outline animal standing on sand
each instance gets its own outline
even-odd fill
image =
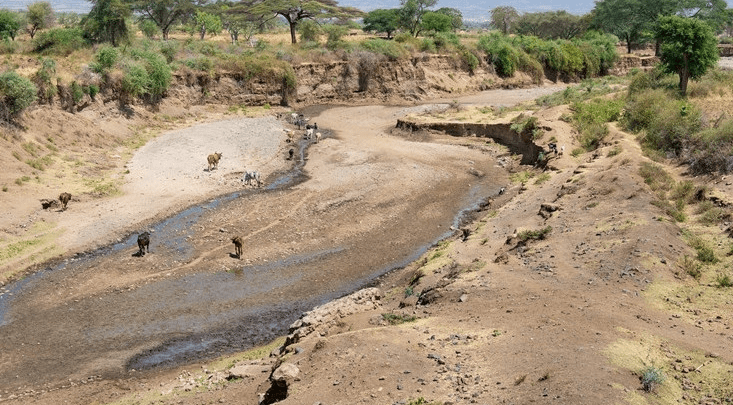
[[[312,128],[307,128],[303,138],[308,140],[312,138],[314,134],[314,129]]]
[[[294,155],[294,149],[292,148],[290,148],[288,154],[289,152],[289,158],[288,156],[287,160],[292,160]]]
[[[212,167],[218,169],[218,164],[222,156],[222,153],[215,152],[215,153],[210,155],[207,157],[208,163],[208,171],[211,172],[212,168]]]
[[[140,257],[144,256],[146,252],[149,253],[150,236],[149,232],[146,231],[138,235],[137,241],[139,249],[139,255]]]
[[[262,182],[261,181],[261,177],[259,172],[257,171],[245,171],[244,176],[243,174],[242,182],[247,185],[252,185],[253,181],[254,182],[256,187],[260,187]]]
[[[239,236],[236,236],[231,239],[235,247],[235,254],[237,258],[241,259],[243,243],[243,239]]]
[[[321,139],[322,135],[320,132],[316,132],[315,135],[315,143],[319,143],[320,139]]]
[[[64,192],[59,195],[59,201],[61,202],[62,210],[66,210],[68,202],[71,200],[72,195],[66,192]]]

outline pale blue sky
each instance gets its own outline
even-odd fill
[[[570,1],[566,0],[543,0],[539,1],[521,0],[516,0],[509,3],[495,0],[438,0],[437,8],[444,7],[456,8],[462,11],[465,20],[483,20],[488,19],[490,10],[498,6],[510,5],[521,12],[534,12],[564,10],[573,14],[581,15],[589,12],[596,5],[593,0]],[[381,8],[396,8],[400,5],[399,0],[339,0],[339,5],[355,7],[365,11]],[[85,0],[45,0],[50,2],[55,11],[71,11],[79,13],[87,13],[92,4]],[[15,10],[25,9],[27,5],[39,0],[0,0],[0,8]]]

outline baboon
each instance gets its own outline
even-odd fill
[[[207,159],[208,161],[208,170],[209,172],[212,170],[212,166],[214,168],[218,168],[218,164],[221,157],[222,157],[222,153],[218,153],[216,152],[213,154],[209,155]]]
[[[138,242],[139,251],[139,255],[140,257],[144,256],[146,252],[149,253],[150,234],[146,231],[138,235],[137,244]]]
[[[59,201],[61,202],[62,210],[66,210],[68,202],[71,200],[72,195],[66,192],[64,192],[59,195]]]
[[[237,258],[241,259],[242,252],[243,240],[240,236],[236,236],[231,239],[235,247],[235,254]]]

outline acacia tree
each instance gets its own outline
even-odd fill
[[[686,95],[688,80],[700,78],[710,68],[715,66],[719,57],[715,36],[710,26],[703,21],[693,18],[686,18],[674,15],[659,18],[655,31],[656,38],[661,41],[661,52],[660,56],[662,69],[669,73],[677,73],[680,79],[679,86],[682,96]]]
[[[369,12],[363,19],[363,30],[366,32],[383,32],[387,34],[387,38],[391,39],[391,34],[399,28],[399,17],[396,9],[377,9]]]
[[[126,21],[132,14],[130,6],[121,0],[90,0],[94,5],[86,17],[84,17],[81,23],[86,37],[97,43],[109,42],[116,47],[121,43],[127,41],[129,35],[127,28]]]
[[[642,1],[638,0],[603,0],[597,2],[593,12],[594,17],[592,26],[615,35],[626,42],[627,46],[627,53],[631,53],[633,44],[640,42],[645,29],[648,29],[651,22],[644,9]]]
[[[491,18],[491,26],[499,30],[507,36],[521,15],[518,12],[514,7],[508,6],[500,6],[490,10]]]
[[[283,17],[287,22],[289,26],[291,35],[291,41],[293,44],[297,43],[296,32],[297,25],[302,21],[308,19],[314,20],[319,19],[343,19],[354,18],[362,16],[364,12],[352,7],[340,7],[335,0],[244,0],[242,3],[244,7],[237,9],[241,12],[249,14],[258,18],[262,23],[266,23],[279,16]]]
[[[160,29],[164,40],[168,40],[169,32],[173,25],[184,18],[194,14],[194,5],[193,0],[132,0],[131,4],[133,11],[138,12],[146,19],[153,21]]]
[[[54,13],[50,3],[45,1],[40,1],[28,5],[26,17],[28,25],[27,25],[26,29],[32,40],[35,34],[35,33],[42,29],[48,28],[52,26],[55,20]]]
[[[20,28],[20,22],[17,13],[6,10],[0,10],[0,39],[4,39],[9,37],[11,40],[15,40],[15,36]]]
[[[435,6],[437,4],[437,0],[400,0],[401,6],[402,6],[398,11],[400,18],[400,26],[404,28],[416,38],[422,30],[421,24],[424,13],[428,12],[428,8]]]
[[[444,7],[435,11],[438,13],[443,14],[451,18],[451,27],[454,31],[463,28],[463,17],[461,11],[455,8]]]
[[[207,32],[215,35],[221,31],[223,27],[221,19],[218,15],[211,14],[197,10],[194,20],[194,24],[200,35],[200,39],[203,40]]]
[[[445,14],[440,13],[436,12],[428,11],[423,16],[421,24],[421,29],[429,33],[446,32],[451,31],[452,27],[452,21],[451,17]]]

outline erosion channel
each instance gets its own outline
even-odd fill
[[[0,304],[0,390],[56,386],[92,378],[109,378],[213,357],[251,347],[287,333],[287,327],[306,310],[370,284],[377,277],[418,257],[426,248],[452,232],[463,214],[509,183],[506,171],[497,165],[497,157],[506,152],[484,138],[455,138],[443,135],[397,136],[390,133],[397,119],[410,112],[430,107],[426,105],[409,107],[373,106],[310,108],[304,111],[326,136],[320,143],[310,145],[295,163],[285,163],[288,147],[279,121],[270,133],[257,133],[253,137],[275,137],[279,147],[260,159],[280,160],[290,169],[266,172],[266,185],[258,189],[246,188],[191,207],[149,227],[152,231],[151,253],[138,258],[134,234],[94,252],[73,257],[3,288]],[[147,158],[202,170],[202,157],[214,150],[193,150],[191,162],[185,150],[195,148],[194,142],[169,142],[147,152]],[[557,90],[550,88],[491,91],[457,100],[465,104],[508,105]],[[242,258],[235,257],[231,238],[238,234],[245,240]],[[148,181],[156,172],[137,172],[132,167],[129,181]],[[218,181],[236,183],[244,168]],[[196,136],[215,138],[217,134],[200,130]],[[95,221],[113,221],[114,212]],[[225,150],[222,166],[233,156]],[[78,238],[88,235],[81,224]],[[142,205],[155,205],[157,201],[142,201]]]

